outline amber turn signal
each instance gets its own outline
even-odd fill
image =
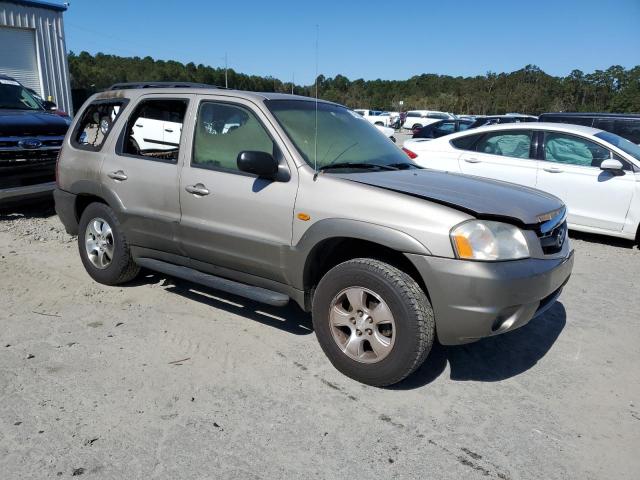
[[[310,215],[309,215],[305,213],[298,213],[297,216],[297,218],[303,221],[307,221],[311,219]]]

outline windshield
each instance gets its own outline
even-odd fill
[[[622,150],[633,157],[638,161],[640,161],[640,146],[639,146],[624,138],[612,133],[603,131],[599,133],[595,134],[595,136],[613,145]]]
[[[316,103],[312,101],[290,100],[267,100],[266,104],[295,145],[304,160],[313,167],[317,152],[317,168],[320,169],[332,165],[352,164],[354,169],[368,165],[379,166],[391,166],[399,168],[411,168],[415,166],[407,156],[369,122],[356,113],[342,106],[321,102],[317,103],[317,150],[315,145],[316,117]]]
[[[0,108],[5,109],[36,110],[41,110],[43,109],[40,103],[21,85],[17,82],[12,80],[0,79]]]

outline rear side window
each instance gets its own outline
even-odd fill
[[[273,141],[255,115],[249,110],[240,106],[222,103],[206,101],[201,103],[198,115],[194,139],[192,166],[234,172],[239,172],[237,165],[237,156],[244,151],[260,151],[276,156],[276,148]]]
[[[83,149],[97,151],[101,149],[104,142],[111,131],[113,125],[123,109],[125,105],[125,101],[119,100],[117,101],[95,102],[87,107],[76,127],[72,140],[75,146]]]
[[[426,115],[426,118],[439,119],[447,119],[450,117],[446,114],[442,113],[430,113]]]
[[[482,135],[480,133],[475,135],[468,135],[451,140],[450,144],[455,148],[463,150],[473,150],[473,146]]]
[[[533,132],[529,130],[513,130],[505,132],[498,132],[486,134],[479,140],[475,146],[477,152],[503,156],[526,159],[530,158],[531,143]]]
[[[150,99],[141,101],[129,117],[124,134],[124,139],[121,153],[151,159],[175,163],[178,159],[180,142],[185,113],[188,105],[187,100],[167,99]]]

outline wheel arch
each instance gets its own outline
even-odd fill
[[[400,269],[415,279],[428,295],[427,289],[417,269],[405,254],[409,253],[431,255],[427,247],[406,233],[391,228],[359,221],[342,219],[327,219],[316,223],[306,232],[296,247],[299,262],[296,268],[294,283],[307,293],[306,303],[309,308],[314,288],[325,273],[338,264],[354,258],[372,258],[384,261]]]

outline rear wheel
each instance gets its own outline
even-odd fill
[[[412,130],[414,131],[419,129],[422,128],[422,125],[417,123],[413,125]]]
[[[128,244],[113,210],[107,205],[100,203],[91,203],[83,212],[79,224],[78,244],[80,256],[87,273],[97,282],[109,285],[115,285],[129,281],[136,277],[140,269],[132,259]]]
[[[377,260],[361,258],[342,263],[330,270],[321,280],[315,292],[313,302],[313,324],[320,345],[334,366],[345,375],[363,383],[376,386],[386,386],[399,382],[419,367],[428,355],[434,340],[435,328],[432,308],[425,294],[415,280],[397,268]]]

